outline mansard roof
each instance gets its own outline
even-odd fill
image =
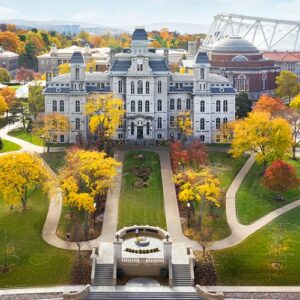
[[[133,40],[148,40],[148,38],[146,30],[143,28],[138,28],[133,32],[132,39]]]
[[[72,56],[71,59],[70,63],[73,64],[84,64],[85,62],[84,58],[81,52],[77,51],[75,51]]]
[[[168,72],[169,70],[169,68],[165,61],[166,60],[150,60],[149,63],[149,65],[153,72]]]
[[[207,54],[206,51],[201,50],[201,51],[198,52],[195,58],[196,65],[197,64],[209,64],[209,59]]]
[[[127,72],[128,70],[131,66],[131,60],[116,60],[113,65],[111,69],[112,72]]]

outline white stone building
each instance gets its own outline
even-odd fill
[[[15,76],[19,69],[19,55],[15,53],[10,51],[5,51],[0,45],[0,68],[5,68],[9,72],[11,76]]]
[[[217,132],[222,124],[234,120],[235,116],[235,92],[229,80],[218,75],[210,73],[210,66],[207,54],[203,51],[198,52],[195,58],[195,65],[194,74],[183,74],[171,73],[168,68],[167,53],[163,56],[148,48],[148,40],[146,30],[139,28],[134,31],[130,50],[126,49],[121,53],[111,58],[111,66],[108,72],[85,72],[85,60],[81,52],[74,52],[71,59],[71,74],[62,75],[48,80],[47,86],[45,90],[45,113],[56,111],[65,114],[70,118],[71,130],[69,135],[58,137],[58,141],[74,143],[79,131],[85,139],[89,135],[88,128],[88,120],[84,113],[84,106],[90,93],[104,93],[111,92],[117,97],[123,99],[126,112],[123,124],[117,131],[114,139],[130,141],[142,140],[146,141],[163,140],[174,138],[180,138],[180,132],[176,125],[177,116],[180,112],[191,111],[194,135],[190,138],[198,139],[206,143],[218,142],[219,138]]]

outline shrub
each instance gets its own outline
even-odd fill
[[[117,278],[121,279],[124,278],[125,274],[124,270],[121,268],[117,268]]]
[[[169,272],[167,268],[161,268],[160,271],[160,276],[165,279],[169,277]]]
[[[0,139],[0,150],[3,149],[3,142],[1,138]]]

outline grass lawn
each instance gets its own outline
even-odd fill
[[[20,150],[21,148],[20,146],[7,140],[3,139],[1,139],[3,143],[3,147],[0,151],[0,153],[2,153],[14,151]]]
[[[225,200],[225,194],[231,183],[244,164],[248,158],[237,159],[233,159],[228,153],[220,152],[209,152],[209,161],[212,168],[214,172],[221,182],[221,186],[224,192],[223,202],[221,208],[213,208],[213,214],[217,217],[213,219],[210,215],[210,208],[207,206],[205,209],[203,224],[209,228],[211,228],[213,240],[219,240],[229,236],[231,232],[226,219]]]
[[[66,152],[54,152],[50,153],[45,153],[41,154],[41,156],[51,168],[55,173],[58,173],[59,169],[64,166],[65,162],[66,154]]]
[[[9,135],[22,140],[26,141],[35,145],[42,146],[44,146],[44,144],[43,140],[39,137],[31,133],[26,131],[26,130],[22,128],[23,129],[19,129],[11,131],[8,133]]]
[[[300,212],[300,208],[296,208],[280,217],[248,238],[248,239],[239,245],[225,250],[217,251],[212,252],[214,259],[219,285],[288,285],[300,285],[300,258],[299,254],[300,250],[300,232],[299,228]],[[273,268],[272,264],[277,261],[275,253],[277,248],[274,246],[278,240],[278,228],[283,227],[282,236],[282,242],[278,244],[283,250],[279,256],[280,269]]]
[[[263,170],[262,166],[259,166],[255,164],[245,178],[240,187],[237,193],[236,202],[237,211],[237,215],[239,219],[242,224],[249,224],[253,222],[268,213],[293,201],[300,199],[300,188],[293,190],[289,191],[284,194],[285,200],[283,201],[277,201],[273,199],[273,198],[276,193],[270,191],[265,188],[264,187],[261,182],[262,178]],[[291,159],[287,161],[292,164],[296,167],[298,176],[300,176],[300,161],[295,161]]]
[[[16,208],[10,210],[8,205],[0,197],[0,249],[1,253],[0,258],[0,265],[2,265],[4,260],[3,254],[5,244],[8,248],[13,250],[8,258],[8,262],[12,265],[10,272],[6,273],[0,273],[0,288],[11,287],[55,285],[70,284],[71,270],[75,253],[70,251],[62,250],[51,246],[42,240],[42,231],[48,208],[48,197],[38,190],[29,197],[28,202],[28,208],[25,213]]]
[[[121,228],[125,226],[136,225],[147,225],[158,226],[165,229],[166,227],[166,223],[164,211],[164,204],[163,191],[160,167],[159,155],[155,153],[146,151],[131,151],[126,153],[125,154],[123,168],[123,173],[121,191],[119,209],[119,213],[118,228]],[[137,188],[133,186],[137,177],[131,172],[131,168],[142,165],[136,156],[140,154],[144,155],[144,165],[153,169],[149,179],[149,187]]]

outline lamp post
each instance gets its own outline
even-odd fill
[[[190,228],[190,206],[191,206],[190,202],[187,202],[187,210],[188,216],[187,214],[188,222],[188,228]]]
[[[94,205],[94,231],[95,229],[95,218],[96,208],[97,204],[96,203],[92,204]]]

